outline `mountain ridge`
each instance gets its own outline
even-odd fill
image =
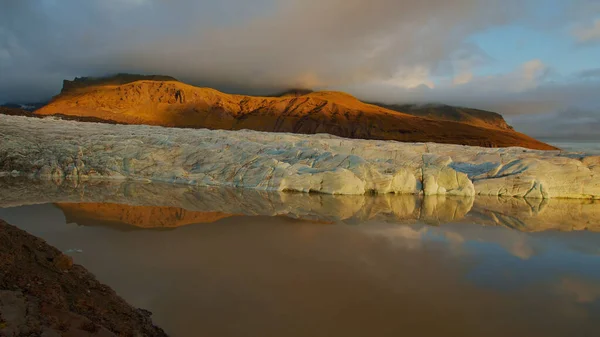
[[[171,76],[159,75],[145,75],[137,74],[119,73],[114,75],[102,77],[76,77],[72,80],[63,80],[63,84],[61,92],[62,93],[78,89],[86,88],[91,86],[104,85],[120,85],[142,80],[163,81],[179,81]]]
[[[36,116],[58,115],[71,116],[79,118],[91,118],[111,123],[157,125],[171,127],[202,128],[232,130],[249,129],[259,131],[300,133],[304,134],[325,133],[350,138],[389,140],[412,142],[433,142],[492,147],[520,146],[535,149],[551,150],[556,148],[510,129],[504,121],[496,123],[479,122],[475,125],[464,122],[478,120],[470,114],[462,113],[464,121],[458,121],[442,118],[440,113],[430,115],[418,115],[411,109],[399,111],[375,104],[366,103],[346,93],[333,91],[313,92],[305,89],[288,91],[279,96],[254,96],[227,94],[214,89],[197,87],[177,81],[167,76],[118,75],[114,78],[74,80],[66,82],[67,86],[45,106],[35,111]]]
[[[445,104],[436,104],[432,103],[426,104],[386,104],[371,102],[372,104],[396,111],[401,111],[412,115],[426,118],[459,122],[476,126],[500,128],[506,130],[514,130],[514,128],[507,123],[501,114],[495,112],[459,106],[453,106]]]

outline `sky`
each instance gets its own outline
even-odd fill
[[[519,130],[539,137],[600,139],[600,0],[236,0],[0,0],[0,102],[30,102],[46,100],[60,91],[62,80],[82,76],[104,76],[120,72],[169,75],[191,84],[212,87],[231,93],[268,94],[291,88],[346,91],[363,100],[387,103],[443,103],[492,110],[500,113]]]

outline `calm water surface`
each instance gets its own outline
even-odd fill
[[[419,198],[411,196],[350,197],[265,193],[229,190],[195,190],[185,187],[128,184],[68,187],[20,185],[4,186],[0,193],[0,217],[68,253],[132,304],[154,312],[154,321],[173,336],[600,336],[600,231],[600,204],[589,201],[526,201],[510,199],[473,199]]]
[[[558,147],[563,150],[568,151],[573,151],[596,155],[600,155],[600,140],[571,140],[551,139],[547,139],[543,141]]]

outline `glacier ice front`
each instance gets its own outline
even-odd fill
[[[125,179],[159,181],[206,186],[221,186],[280,191],[317,192],[331,194],[355,194],[378,193],[473,196],[478,195],[509,196],[532,198],[577,198],[600,199],[600,157],[556,151],[539,151],[520,148],[487,148],[441,144],[347,139],[324,134],[308,135],[246,131],[199,130],[130,125],[114,125],[9,116],[0,116],[0,175],[28,176],[48,180],[77,182],[93,179]]]

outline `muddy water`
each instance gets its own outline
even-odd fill
[[[167,187],[120,186],[108,194],[42,190],[38,187],[4,202],[0,217],[44,239],[70,255],[132,304],[154,312],[154,321],[173,336],[581,336],[600,336],[600,260],[599,205],[592,202],[551,201],[545,202],[506,200],[469,200],[377,197],[333,198],[324,196],[240,195],[230,191],[173,191]]]

